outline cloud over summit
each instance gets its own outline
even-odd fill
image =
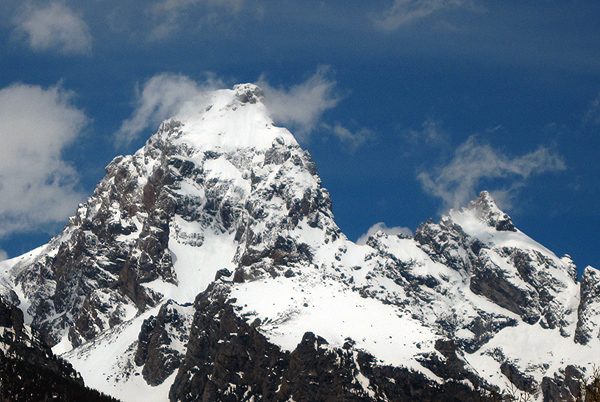
[[[288,89],[271,86],[263,75],[257,83],[263,90],[265,94],[265,102],[275,122],[291,128],[296,136],[300,141],[306,141],[321,120],[324,112],[337,106],[341,98],[335,91],[336,83],[329,75],[330,71],[328,67],[322,65],[315,73],[302,83],[292,86]]]
[[[175,115],[183,106],[187,102],[197,97],[201,97],[205,92],[223,87],[224,83],[214,76],[208,75],[204,82],[197,82],[189,77],[180,74],[162,73],[152,77],[143,84],[141,89],[138,88],[135,101],[135,108],[131,116],[122,123],[120,128],[115,135],[117,146],[126,146],[139,137],[145,129],[155,130],[162,121]]]
[[[361,245],[367,244],[368,239],[375,234],[380,231],[390,236],[400,235],[407,236],[412,236],[413,232],[409,228],[405,227],[395,226],[397,227],[389,227],[383,222],[378,222],[369,228],[367,232],[362,235],[357,239],[356,244]]]
[[[417,177],[425,192],[440,198],[444,204],[444,208],[454,208],[466,205],[468,201],[476,198],[479,186],[483,180],[500,180],[507,184],[508,189],[492,191],[497,198],[507,201],[513,197],[513,192],[522,186],[527,179],[534,175],[567,169],[562,157],[546,147],[541,146],[536,150],[521,156],[513,157],[504,154],[494,149],[488,144],[479,144],[476,136],[472,136],[455,150],[453,159],[446,165],[420,172]]]
[[[313,131],[318,128],[324,128],[352,149],[364,144],[373,135],[366,127],[354,133],[337,123],[333,127],[322,123],[324,112],[336,106],[341,99],[335,91],[336,82],[328,77],[328,68],[320,67],[317,72],[304,81],[288,88],[272,86],[263,75],[257,83],[265,93],[264,101],[275,123],[288,127],[300,141],[308,141]],[[185,75],[168,73],[161,73],[150,78],[137,91],[134,110],[131,116],[123,122],[115,137],[118,146],[127,145],[139,137],[145,129],[155,130],[160,122],[177,114],[188,101],[204,97],[207,92],[226,87],[225,81],[210,73],[204,81],[197,81]]]

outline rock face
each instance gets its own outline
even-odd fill
[[[115,401],[117,400],[85,387],[81,377],[68,362],[54,355],[49,348],[32,334],[30,328],[24,324],[23,312],[13,305],[7,303],[0,296],[0,401],[26,401],[30,402],[54,400],[69,401]]]
[[[192,326],[186,357],[179,371],[169,395],[171,401],[248,401],[255,400],[278,401],[413,401],[479,401],[488,399],[459,382],[449,382],[440,386],[420,374],[404,369],[377,365],[374,357],[354,348],[350,341],[341,348],[331,347],[325,339],[310,332],[304,334],[301,341],[292,352],[285,352],[268,341],[255,326],[247,323],[235,313],[235,306],[226,297],[227,290],[219,286],[212,286],[206,291],[199,295],[195,303],[196,313]]]
[[[463,276],[471,275],[470,288],[473,293],[483,296],[503,308],[521,317],[523,321],[532,324],[539,322],[541,326],[552,329],[559,327],[565,331],[569,324],[565,319],[574,311],[565,311],[564,300],[572,295],[564,293],[576,282],[576,269],[568,257],[564,260],[559,260],[546,253],[544,249],[535,247],[527,248],[522,247],[525,239],[516,247],[512,246],[511,241],[516,241],[521,236],[517,233],[513,236],[504,236],[497,232],[507,231],[517,232],[509,216],[499,210],[487,192],[483,192],[480,197],[463,210],[444,217],[439,224],[429,223],[421,225],[415,234],[415,238],[432,259],[463,272]],[[475,233],[466,233],[464,226],[470,226],[469,220],[489,225],[490,230],[478,227]]]
[[[600,274],[598,271],[588,267],[585,271],[581,281],[580,292],[580,303],[578,309],[578,320],[574,338],[575,342],[586,346],[592,339],[600,337],[600,321],[598,321],[598,315],[600,311]]]
[[[177,116],[165,122],[135,155],[114,158],[106,169],[106,175],[87,202],[82,203],[61,234],[41,248],[1,264],[0,293],[15,306],[23,308],[24,318],[45,342],[70,361],[90,385],[123,400],[137,400],[141,389],[149,401],[228,400],[473,400],[508,391],[508,384],[538,400],[560,400],[572,395],[576,380],[590,375],[593,363],[589,357],[600,352],[600,275],[590,267],[578,283],[576,267],[568,256],[560,258],[518,230],[486,191],[463,209],[450,211],[439,220],[423,223],[412,237],[375,233],[363,247],[348,240],[334,222],[329,194],[321,185],[314,163],[289,132],[272,124],[258,87],[248,84],[210,93],[185,106]]]
[[[170,300],[162,305],[157,316],[153,316],[145,320],[139,334],[135,362],[139,366],[143,366],[142,376],[149,385],[156,386],[163,383],[180,365],[183,359],[192,317],[192,308],[190,304],[181,306]]]

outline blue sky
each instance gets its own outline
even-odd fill
[[[91,194],[113,156],[135,152],[187,95],[209,88],[228,87],[241,82],[257,82],[265,89],[273,107],[276,122],[289,128],[313,156],[325,187],[331,192],[337,222],[350,239],[356,240],[374,225],[394,231],[415,230],[418,224],[452,207],[464,205],[482,190],[489,190],[520,229],[558,254],[570,254],[581,270],[588,264],[599,268],[600,220],[600,24],[600,4],[596,1],[376,0],[370,1],[164,0],[136,1],[0,0],[0,153],[0,257],[13,257],[41,244],[60,231],[79,203]]]

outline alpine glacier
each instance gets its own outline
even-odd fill
[[[486,191],[463,209],[449,211],[439,222],[424,222],[411,237],[377,232],[362,246],[347,239],[334,221],[329,193],[322,187],[314,163],[288,130],[273,125],[259,87],[246,83],[229,90],[216,90],[190,101],[133,155],[115,158],[106,168],[106,175],[87,202],[81,204],[62,232],[46,245],[0,264],[0,292],[2,299],[22,309],[25,323],[81,374],[87,385],[124,401],[144,401],[357,400],[395,401],[414,400],[485,400],[506,392],[526,393],[541,401],[565,401],[576,395],[578,380],[589,377],[600,353],[600,272],[588,266],[580,281],[569,255],[561,258],[519,231]]]

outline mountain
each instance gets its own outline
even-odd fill
[[[93,402],[117,402],[115,399],[85,387],[81,377],[68,362],[54,355],[48,346],[39,340],[28,326],[24,324],[23,312],[12,304],[15,296],[13,293],[13,300],[5,301],[4,297],[0,297],[0,401],[25,401],[30,402],[56,400],[77,402],[83,400]]]
[[[413,237],[376,233],[362,246],[349,241],[335,223],[329,193],[322,187],[314,162],[286,129],[274,126],[264,105],[261,89],[248,83],[229,90],[216,90],[187,104],[175,118],[165,121],[143,148],[131,156],[117,157],[106,167],[106,175],[87,202],[81,204],[61,234],[42,247],[0,264],[0,292],[24,313],[24,322],[80,373],[87,385],[124,401],[201,401],[329,401],[492,400],[502,393],[530,393],[536,400],[562,401],[576,394],[580,380],[590,376],[600,348],[600,273],[588,266],[579,282],[576,267],[568,256],[559,257],[518,230],[486,191],[465,207],[420,225]]]

